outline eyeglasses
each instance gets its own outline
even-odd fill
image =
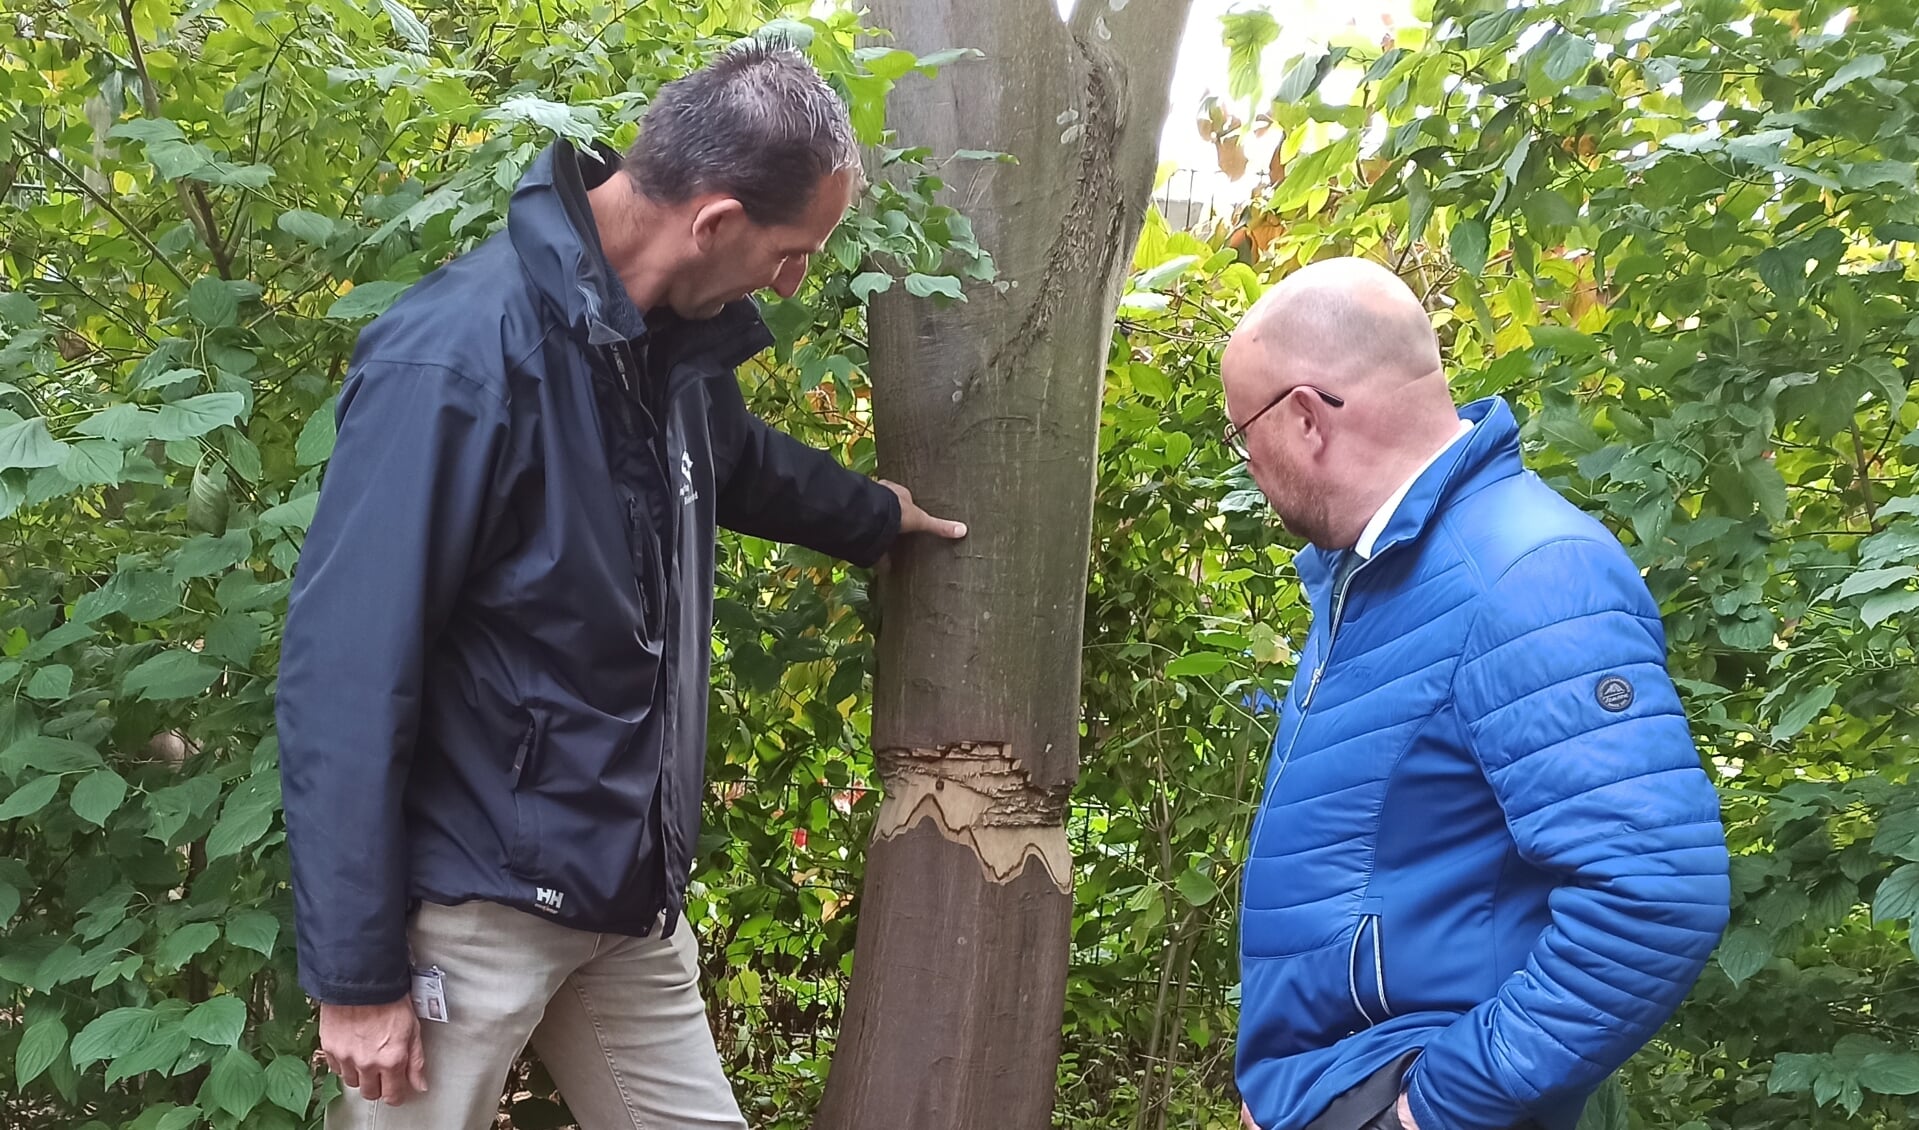
[[[1289,387],[1280,393],[1242,424],[1230,426],[1226,429],[1223,439],[1227,447],[1242,461],[1250,458],[1246,438],[1248,429],[1261,418],[1297,391],[1303,390],[1311,392],[1333,409],[1343,407],[1345,403],[1343,398],[1311,385],[1302,384]]]

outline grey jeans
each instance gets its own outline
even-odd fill
[[[457,906],[421,905],[408,930],[414,967],[437,966],[443,973],[447,1023],[422,1020],[428,1090],[397,1107],[367,1101],[351,1090],[326,1110],[326,1130],[487,1130],[493,1125],[511,1063],[530,1041],[584,1130],[745,1130],[745,1123],[721,1065],[698,990],[696,952],[691,925],[683,920],[669,939],[582,932],[497,904],[474,902]]]

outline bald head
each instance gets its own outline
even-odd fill
[[[1442,365],[1438,340],[1419,298],[1391,271],[1366,259],[1342,258],[1314,263],[1296,272],[1268,291],[1244,318],[1228,349],[1250,352],[1254,368],[1274,377],[1274,383],[1311,383],[1344,396],[1361,384],[1399,385],[1440,373]]]
[[[1296,271],[1265,294],[1244,317],[1220,359],[1229,420],[1242,437],[1252,475],[1289,529],[1325,547],[1348,548],[1386,496],[1458,433],[1460,422],[1445,378],[1438,339],[1419,299],[1394,273],[1366,259],[1344,258],[1318,262]]]

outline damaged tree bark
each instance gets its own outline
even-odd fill
[[[820,1118],[821,1130],[1039,1130],[1051,1121],[1069,947],[1071,862],[1063,817],[1078,770],[1080,654],[1100,393],[1115,308],[1151,189],[1170,76],[1191,0],[1081,0],[1066,20],[1051,0],[874,0],[874,20],[916,54],[961,45],[985,55],[946,67],[936,81],[906,80],[891,97],[890,124],[915,145],[1008,152],[1016,161],[951,167],[948,192],[997,261],[1006,290],[973,286],[966,302],[942,310],[894,291],[875,298],[870,327],[880,462],[884,474],[909,484],[927,509],[968,521],[970,538],[953,546],[902,542],[885,587],[873,734],[885,795],[867,862],[853,984]]]

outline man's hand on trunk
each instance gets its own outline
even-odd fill
[[[901,512],[900,534],[929,533],[945,539],[959,539],[966,537],[967,529],[964,523],[932,516],[914,502],[910,490],[898,484],[887,480],[878,480],[898,497]]]

